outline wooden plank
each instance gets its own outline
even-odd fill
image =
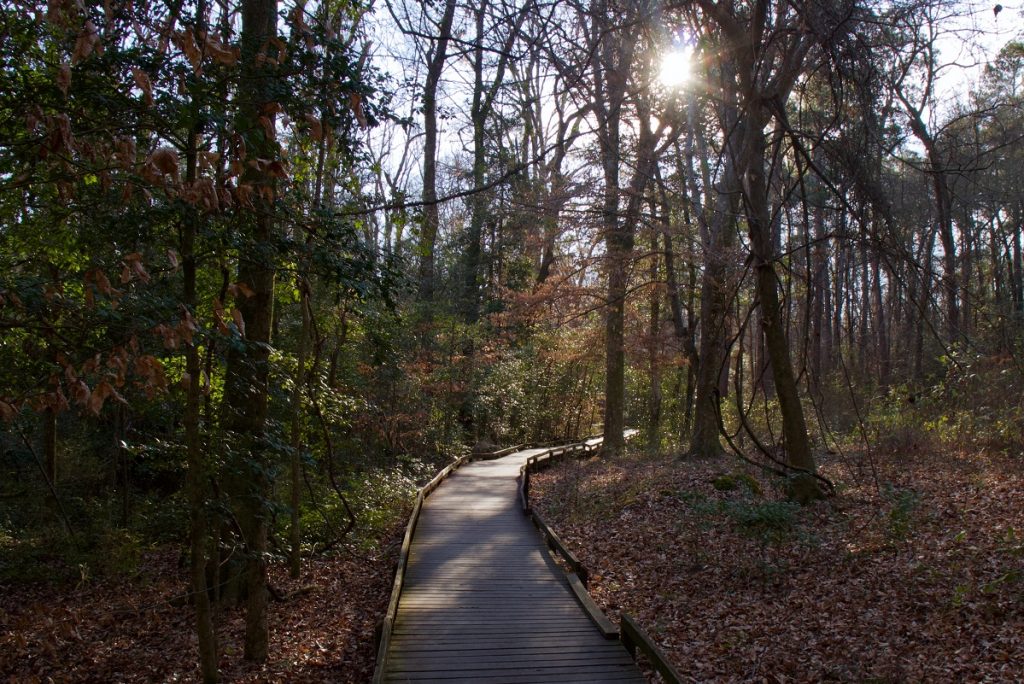
[[[557,535],[535,511],[531,511],[530,514],[533,521],[547,541],[548,545],[559,553],[566,561],[580,579],[584,586],[588,585],[589,577],[589,573],[584,566],[575,555],[568,549]]]
[[[381,636],[373,680],[374,684],[378,684],[382,680],[390,647],[390,640],[396,615],[404,578],[410,547],[420,512],[422,507],[423,495],[419,494],[417,498],[405,532],[394,579],[390,601],[381,628]]]
[[[571,652],[526,650],[477,649],[477,650],[454,650],[433,652],[408,650],[392,654],[389,663],[389,672],[424,671],[442,671],[471,668],[480,669],[509,669],[514,666],[527,666],[541,663],[547,665],[592,665],[596,664],[628,666],[634,663],[624,648],[620,653],[614,653],[595,651],[575,651]],[[453,667],[454,662],[458,664],[458,668]]]
[[[573,614],[576,610],[568,610],[566,606],[562,605],[561,596],[553,596],[545,600],[532,602],[532,605],[526,605],[512,597],[506,597],[496,598],[484,595],[473,599],[462,599],[456,602],[439,599],[403,600],[403,613],[407,611],[441,613],[464,613],[468,611],[489,612],[500,610],[505,614],[522,614],[527,615],[540,613],[547,614]]]
[[[394,623],[394,632],[422,630],[438,633],[473,632],[516,632],[573,630],[585,632],[594,628],[583,614],[573,619],[561,618],[539,619],[530,620],[517,618],[513,616],[506,618],[502,616],[489,620],[476,618],[460,618],[454,615],[448,618],[426,619],[410,617],[400,613]]]
[[[483,637],[495,637],[504,636],[510,641],[527,636],[539,635],[556,636],[567,634],[578,636],[589,635],[600,642],[602,639],[601,635],[595,631],[591,624],[570,627],[564,626],[539,626],[535,625],[517,626],[498,626],[488,627],[477,625],[458,625],[432,626],[428,629],[422,626],[408,626],[397,624],[394,628],[394,634],[398,635],[425,634],[432,634],[438,637],[444,637],[466,639],[475,639]],[[617,643],[611,641],[605,643]]]
[[[517,665],[490,668],[478,666],[462,668],[455,664],[443,671],[445,675],[451,675],[461,678],[485,679],[489,676],[519,676],[559,678],[563,675],[597,675],[637,672],[635,663],[627,660],[627,664],[609,664],[599,663],[591,665],[583,664],[566,665],[558,664],[547,665],[543,664]],[[438,673],[429,671],[400,671],[392,674],[401,681],[406,679],[413,681],[438,678]]]
[[[633,656],[637,650],[642,651],[654,669],[659,672],[668,684],[679,684],[683,681],[682,677],[662,651],[639,625],[626,614],[620,614],[621,639]]]
[[[470,615],[479,614],[490,617],[494,617],[492,603],[484,597],[473,604],[460,606],[446,605],[427,605],[402,602],[401,613],[415,615],[442,614],[447,615]],[[573,604],[567,597],[563,596],[558,600],[540,601],[527,605],[510,606],[504,613],[510,615],[520,614],[525,615],[550,616],[561,615],[582,616],[578,606]],[[494,603],[509,603],[508,600]],[[486,605],[478,605],[482,600]]]
[[[514,579],[503,582],[493,582],[494,586],[492,590],[480,589],[467,584],[456,584],[457,580],[445,583],[437,582],[425,582],[415,585],[407,584],[405,591],[409,591],[411,598],[442,598],[454,600],[463,599],[472,599],[480,596],[491,595],[498,597],[520,597],[525,601],[530,601],[561,596],[565,594],[565,584],[545,581],[534,584],[526,584]],[[439,585],[448,586],[447,590],[442,592],[437,589]]]
[[[628,682],[636,684],[646,684],[646,680],[637,673],[623,673],[616,672],[597,675],[590,673],[582,673],[578,675],[569,675],[563,674],[551,679],[539,678],[534,675],[499,675],[482,678],[478,677],[465,678],[457,676],[445,676],[421,678],[415,681],[424,684],[476,684],[480,682],[488,684],[574,684],[578,683],[595,684],[619,684],[623,682]],[[392,682],[409,682],[408,678],[394,678],[390,677],[385,681]]]
[[[589,595],[579,578],[573,574],[569,574],[569,583],[577,599],[580,603],[589,618],[606,639],[614,639],[618,638],[619,634],[618,630],[615,626],[604,614]]]
[[[441,653],[457,654],[462,653],[471,654],[480,652],[495,653],[604,653],[609,652],[604,643],[595,643],[593,639],[582,639],[575,641],[561,641],[554,644],[551,639],[539,639],[532,641],[517,639],[514,643],[507,640],[497,640],[488,644],[479,642],[475,640],[466,642],[451,641],[440,643],[425,640],[421,641],[410,640],[400,641],[396,639],[393,643],[400,644],[402,654],[411,653],[426,653],[430,654]]]
[[[396,614],[390,625],[389,651],[384,659],[387,681],[499,682],[560,682],[643,681],[622,643],[605,640],[581,605],[564,573],[552,559],[538,530],[519,513],[516,475],[527,460],[545,458],[558,449],[538,449],[518,453],[503,459],[477,462],[468,457],[427,484],[433,494],[422,502],[414,537],[407,554],[407,568]]]
[[[513,646],[527,647],[539,644],[563,645],[573,648],[598,645],[603,649],[607,649],[608,642],[604,640],[591,628],[577,632],[562,631],[553,633],[531,632],[519,634],[510,633],[488,634],[476,634],[468,639],[459,634],[439,634],[420,632],[396,634],[392,644],[417,644],[450,649],[454,647],[466,648],[469,644],[476,648],[501,648]]]

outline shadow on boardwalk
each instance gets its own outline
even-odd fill
[[[425,500],[411,548],[408,567],[386,663],[385,682],[510,682],[644,682],[643,677],[620,642],[604,639],[577,603],[562,572],[550,558],[539,536],[518,505],[516,477],[525,459],[544,450],[532,448],[497,460],[471,463],[458,470]]]

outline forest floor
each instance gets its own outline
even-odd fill
[[[627,455],[617,459],[562,462],[533,479],[534,505],[591,571],[591,593],[616,623],[620,610],[632,615],[659,642],[681,673],[695,681],[1020,681],[1024,646],[1024,456],[919,452],[874,457],[874,465],[858,455],[830,456],[821,471],[839,485],[836,497],[799,510],[768,487],[767,479],[731,457],[703,460]]]
[[[0,682],[170,682],[199,680],[198,653],[192,608],[180,598],[187,593],[187,568],[181,566],[177,549],[165,548],[145,553],[134,575],[130,578],[85,580],[76,587],[47,584],[0,586]],[[338,556],[309,559],[299,580],[288,579],[286,568],[279,564],[271,567],[271,583],[284,597],[295,591],[294,597],[270,603],[270,661],[260,666],[242,660],[244,610],[226,610],[218,620],[223,682],[339,682],[364,683],[371,678],[375,657],[374,628],[385,610],[389,596],[396,549],[401,540],[401,528],[396,528],[374,556],[364,557],[341,551]]]

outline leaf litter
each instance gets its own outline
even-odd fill
[[[137,572],[132,578],[83,580],[77,587],[48,584],[0,586],[0,682],[199,682],[197,641],[192,606],[186,601],[188,572],[177,548],[166,547],[145,554]],[[375,657],[375,626],[385,609],[390,594],[395,545],[400,542],[401,528],[394,529],[380,551],[365,557],[347,552],[304,560],[302,578],[290,580],[285,563],[271,565],[270,582],[286,600],[272,601],[270,611],[270,661],[259,665],[243,661],[244,609],[225,607],[217,620],[222,682],[366,682],[371,678]]]
[[[1000,454],[919,454],[878,457],[876,480],[862,455],[825,461],[821,471],[841,485],[836,498],[803,508],[788,505],[766,476],[728,460],[691,460],[627,455],[617,459],[565,462],[537,475],[531,484],[534,505],[591,571],[591,594],[616,623],[620,610],[629,613],[653,636],[681,672],[692,681],[759,682],[828,681],[1020,681],[1024,659],[1024,461]]]

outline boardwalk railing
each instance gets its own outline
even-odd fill
[[[389,646],[407,569],[410,548],[424,500],[448,477],[460,467],[473,461],[497,459],[525,448],[528,445],[519,445],[493,452],[472,454],[461,457],[441,470],[434,478],[419,490],[406,529],[395,573],[390,601],[380,628],[380,635],[373,684],[380,684],[383,680]]]
[[[567,574],[570,585],[587,614],[606,638],[619,638],[635,661],[639,652],[643,654],[654,670],[660,673],[668,684],[682,684],[682,677],[654,641],[633,619],[624,613],[620,613],[620,625],[617,629],[595,603],[587,590],[589,574],[586,568],[551,529],[538,513],[531,508],[529,498],[531,473],[557,459],[572,457],[580,458],[594,453],[600,449],[601,443],[593,438],[585,441],[556,448],[529,458],[520,470],[519,493],[523,512],[529,516],[547,542],[548,547],[559,554],[571,571]]]

